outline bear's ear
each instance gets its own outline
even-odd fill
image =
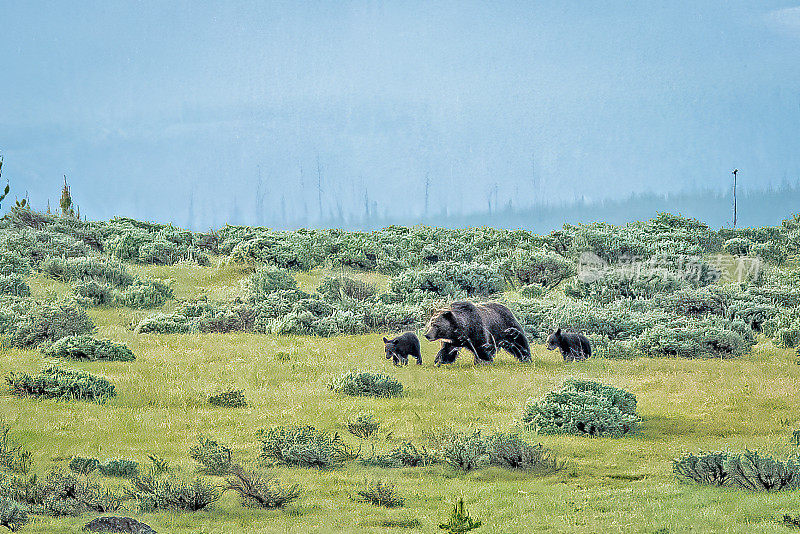
[[[383,342],[386,344],[390,343],[389,342],[389,340],[385,337],[383,337]]]
[[[556,330],[555,335],[556,337],[560,337],[561,333],[561,331],[560,327]]]

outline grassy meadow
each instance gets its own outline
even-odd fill
[[[70,366],[110,378],[119,394],[103,405],[90,402],[43,400],[0,394],[0,412],[12,428],[12,437],[33,452],[36,472],[65,465],[71,457],[132,458],[145,465],[149,454],[161,456],[188,474],[198,469],[187,453],[200,433],[224,442],[234,450],[235,460],[256,465],[259,451],[257,429],[296,423],[339,432],[347,443],[358,447],[359,440],[345,431],[346,420],[368,410],[383,424],[381,437],[372,441],[377,450],[387,450],[408,439],[419,445],[442,428],[506,431],[517,429],[525,402],[558,387],[566,377],[585,377],[635,393],[643,423],[640,433],[618,439],[536,435],[522,431],[527,439],[553,449],[567,465],[558,473],[542,476],[490,467],[464,473],[442,463],[422,468],[381,469],[352,462],[331,471],[279,466],[273,470],[281,481],[302,485],[302,497],[282,510],[245,509],[231,491],[203,512],[139,514],[131,500],[116,514],[136,517],[161,533],[228,533],[439,532],[457,498],[463,497],[470,515],[484,522],[478,533],[577,532],[663,533],[700,532],[762,533],[791,531],[780,523],[782,515],[800,513],[796,492],[756,493],[684,483],[672,475],[672,460],[686,452],[753,449],[784,457],[794,452],[788,438],[800,418],[800,370],[792,350],[779,349],[763,337],[746,357],[731,359],[642,358],[623,360],[593,358],[584,363],[563,363],[560,355],[534,343],[532,363],[522,364],[503,352],[492,365],[476,366],[465,352],[453,366],[433,367],[438,344],[422,340],[424,366],[393,367],[384,357],[381,334],[331,337],[278,336],[238,332],[222,334],[134,334],[128,326],[150,312],[119,307],[89,308],[98,336],[127,344],[137,356],[134,362],[65,362]],[[219,299],[235,296],[249,270],[217,260],[208,267],[182,263],[171,266],[130,265],[131,271],[142,276],[172,279],[176,298],[185,299],[204,293]],[[329,379],[349,369],[369,369],[391,374],[403,382],[405,394],[398,399],[348,398],[328,390]],[[378,477],[394,482],[407,503],[401,508],[385,509],[350,499],[365,481]],[[48,360],[37,350],[5,349],[0,355],[0,373],[39,370]],[[23,533],[78,533],[90,518],[33,516]],[[225,388],[242,388],[250,406],[243,408],[212,407],[207,396]],[[64,295],[70,287],[37,274],[25,278],[36,298]],[[302,290],[312,290],[327,271],[319,268],[295,275]],[[386,285],[386,276],[364,273],[355,275],[375,284]],[[102,479],[111,486],[127,484],[119,479]],[[175,301],[167,301],[162,310],[169,312]]]

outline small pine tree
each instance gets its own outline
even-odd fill
[[[472,519],[464,509],[464,505],[463,498],[460,498],[454,508],[448,523],[442,524],[438,527],[442,530],[445,530],[452,534],[468,532],[481,526],[481,521]]]
[[[67,216],[74,217],[75,215],[73,208],[73,203],[69,186],[68,186],[66,177],[64,174],[64,184],[60,201],[60,205],[62,212],[62,216]]]

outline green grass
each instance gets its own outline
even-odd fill
[[[800,366],[793,363],[794,354],[763,341],[745,358],[730,360],[643,359],[619,361],[592,359],[583,364],[563,363],[559,354],[534,345],[532,364],[521,364],[505,353],[492,365],[477,367],[464,355],[452,367],[432,367],[437,345],[423,340],[423,366],[396,368],[385,359],[381,334],[326,339],[245,334],[135,335],[126,326],[143,312],[122,308],[92,308],[89,313],[98,326],[98,336],[127,344],[138,357],[134,362],[69,362],[71,366],[112,379],[119,394],[104,405],[0,396],[0,412],[12,427],[12,436],[33,451],[37,472],[67,464],[69,457],[132,458],[145,465],[148,454],[160,455],[189,474],[197,467],[187,453],[200,434],[225,442],[240,461],[255,461],[259,451],[256,429],[275,426],[312,424],[319,429],[338,431],[350,445],[359,441],[346,432],[346,420],[370,410],[392,435],[387,450],[406,440],[424,444],[428,434],[446,426],[458,429],[477,427],[487,432],[512,430],[528,397],[539,397],[572,375],[627,389],[636,395],[643,428],[637,435],[619,439],[522,435],[553,449],[569,463],[563,472],[543,477],[491,467],[464,474],[444,465],[386,470],[353,463],[331,471],[295,468],[276,468],[282,482],[302,484],[302,497],[282,511],[242,508],[233,492],[204,512],[138,514],[131,502],[121,511],[153,526],[159,533],[305,532],[436,532],[449,516],[454,500],[463,496],[471,516],[484,522],[479,533],[576,532],[734,532],[747,533],[792,532],[778,522],[783,515],[800,513],[797,493],[763,494],[685,484],[672,477],[671,460],[687,451],[750,448],[780,456],[790,454],[789,433],[800,420]],[[203,292],[220,297],[235,294],[246,269],[221,263],[215,266],[131,266],[141,276],[175,279],[175,296],[188,299]],[[404,397],[384,399],[340,396],[328,390],[329,378],[358,367],[396,376],[404,385]],[[350,500],[369,478],[390,479],[406,500],[404,508],[388,510]],[[0,373],[40,370],[48,361],[39,351],[0,351]],[[33,519],[25,533],[73,533],[93,517]],[[206,401],[209,395],[227,388],[242,389],[250,405],[244,408],[211,407]],[[35,295],[60,294],[70,289],[41,277],[28,278]],[[316,271],[296,275],[303,289],[312,290],[325,273]],[[364,272],[363,277],[380,284],[381,276]],[[291,354],[287,362],[275,357],[280,351]]]

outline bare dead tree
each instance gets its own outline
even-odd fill
[[[737,206],[736,191],[737,179],[738,169],[734,169],[731,174],[733,174],[734,179],[733,192],[733,228],[736,229],[737,219]]]

